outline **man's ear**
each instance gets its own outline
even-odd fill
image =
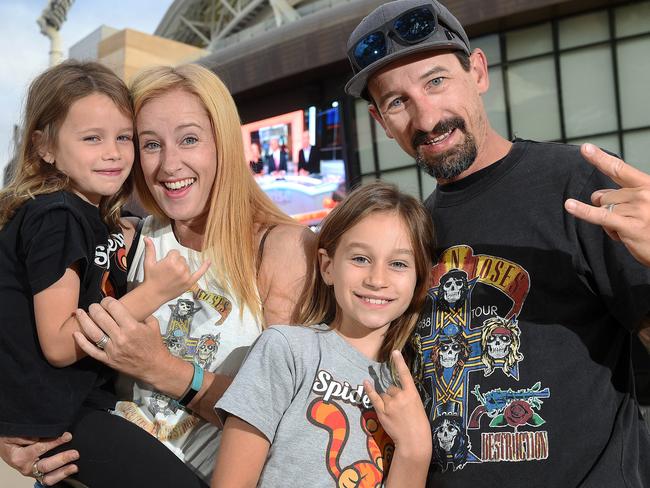
[[[320,272],[323,279],[327,285],[333,285],[332,264],[332,260],[325,249],[321,248],[318,251],[318,256]]]
[[[368,110],[373,119],[379,123],[385,132],[388,138],[393,139],[393,137],[384,120],[381,114],[378,109],[374,103],[370,103],[368,106]]]
[[[488,91],[489,87],[488,62],[485,54],[480,48],[475,48],[470,56],[470,70],[475,80],[479,94],[483,94]]]
[[[33,145],[37,148],[37,151],[42,160],[49,164],[54,164],[55,162],[54,154],[51,151],[45,137],[44,133],[40,130],[36,130],[32,135],[32,141]]]

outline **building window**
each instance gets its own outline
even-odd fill
[[[560,54],[561,80],[561,85],[563,100],[563,113],[567,138],[575,138],[581,136],[616,131],[616,98],[614,74],[612,67],[611,47],[604,45],[568,52]]]
[[[368,112],[368,103],[362,99],[357,99],[355,102],[356,136],[358,148],[358,152],[361,174],[375,173],[375,159],[373,153],[373,140],[371,126],[374,122]]]
[[[618,58],[618,72],[621,88],[620,92],[621,98],[622,122],[623,129],[632,129],[650,125],[650,96],[648,96],[648,88],[650,84],[650,73],[648,55],[650,48],[650,36],[642,38],[619,42],[617,50]]]
[[[555,65],[552,55],[511,64],[507,72],[509,88],[512,128],[514,135],[524,138],[542,140],[553,140],[561,138],[561,131]]]

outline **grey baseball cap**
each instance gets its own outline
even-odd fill
[[[345,87],[345,92],[350,95],[369,99],[366,89],[368,78],[380,69],[401,58],[416,53],[429,51],[448,50],[461,50],[469,55],[471,52],[469,40],[460,22],[453,16],[449,10],[436,0],[397,0],[382,5],[365,17],[349,37],[347,45],[347,52],[354,74]],[[407,43],[399,39],[395,32],[394,22],[404,14],[419,7],[431,7],[435,13],[438,22],[432,34],[418,42]],[[386,54],[364,67],[360,66],[355,57],[358,43],[374,33],[383,33],[386,47]],[[414,27],[419,27],[417,14],[413,19]],[[405,17],[410,20],[409,16]]]

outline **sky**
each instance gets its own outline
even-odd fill
[[[13,153],[13,126],[21,121],[23,105],[29,83],[35,76],[48,67],[50,44],[49,39],[42,35],[36,21],[47,4],[48,0],[0,0],[0,187],[5,166]],[[65,58],[69,47],[85,37],[103,24],[119,29],[130,28],[147,33],[153,33],[173,0],[75,0],[60,31]]]

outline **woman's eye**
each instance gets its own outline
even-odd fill
[[[160,146],[157,142],[151,141],[144,143],[142,147],[146,150],[157,150]]]
[[[197,143],[199,139],[193,136],[187,136],[189,137],[185,137],[182,142],[183,142],[184,145],[192,145]]]

